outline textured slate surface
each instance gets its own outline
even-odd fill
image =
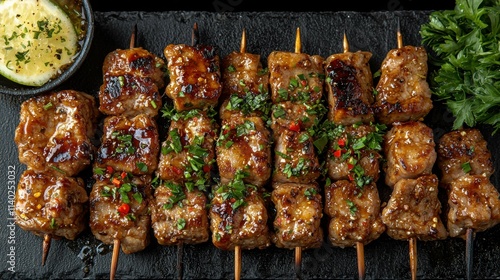
[[[222,57],[239,48],[242,27],[247,29],[247,51],[261,54],[264,60],[272,50],[294,51],[296,27],[301,27],[302,52],[325,56],[342,51],[342,33],[346,31],[350,44],[350,51],[365,50],[373,53],[371,64],[373,72],[377,71],[387,51],[396,46],[396,28],[399,19],[405,44],[420,45],[419,29],[421,24],[427,21],[430,11],[399,11],[363,13],[349,12],[261,12],[213,13],[207,12],[96,12],[96,25],[93,46],[82,68],[60,89],[75,89],[96,95],[101,82],[101,67],[105,55],[114,49],[127,47],[133,25],[137,24],[139,45],[163,57],[163,48],[170,43],[191,43],[191,33],[194,22],[198,23],[201,42],[218,46]],[[17,227],[9,226],[12,217],[9,212],[9,205],[13,200],[13,188],[25,167],[18,162],[16,148],[13,142],[14,130],[18,122],[19,105],[30,96],[23,97],[0,94],[0,155],[1,163],[0,180],[0,275],[2,279],[64,279],[75,278],[108,279],[111,260],[111,249],[95,240],[90,231],[85,231],[76,241],[54,240],[45,266],[41,268],[42,239]],[[418,243],[418,279],[456,279],[465,278],[465,240],[451,238],[443,241]],[[151,245],[144,251],[131,255],[120,254],[117,277],[121,279],[176,279],[177,248],[157,245],[153,236]],[[408,243],[392,240],[385,234],[365,247],[366,279],[411,279],[409,264]],[[321,248],[302,252],[303,279],[357,279],[356,252],[354,248],[337,248],[324,243]],[[219,250],[209,242],[201,245],[185,246],[183,255],[184,279],[233,279],[233,253]],[[293,268],[294,252],[272,247],[265,250],[244,251],[242,255],[242,279],[291,279],[295,277]],[[474,257],[474,278],[500,278],[500,226],[476,235]],[[437,138],[448,130],[453,119],[449,113],[436,102],[434,110],[426,117],[426,123],[433,128]],[[500,153],[497,146],[499,136],[490,136],[492,130],[481,128],[495,157]],[[382,200],[387,201],[389,193],[387,187],[380,186]],[[495,186],[500,185],[496,173],[492,179]],[[494,167],[499,170],[497,160]]]

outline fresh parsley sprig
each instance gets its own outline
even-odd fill
[[[433,11],[429,17],[429,21],[421,26],[420,33],[422,37],[422,43],[434,52],[429,54],[430,62],[437,67],[436,71],[430,73],[430,83],[433,94],[440,100],[444,102],[455,117],[453,128],[457,129],[465,124],[471,127],[481,124],[489,124],[494,127],[493,135],[500,127],[500,4],[500,0],[456,0],[455,10]]]

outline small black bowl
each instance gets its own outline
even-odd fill
[[[85,36],[80,42],[80,48],[79,52],[72,63],[55,78],[50,80],[42,86],[27,86],[16,83],[0,75],[0,93],[15,95],[35,95],[47,92],[59,86],[73,75],[80,67],[86,58],[91,46],[94,35],[94,14],[89,0],[82,0],[82,18],[85,22]]]

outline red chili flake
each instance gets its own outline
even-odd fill
[[[122,172],[121,174],[121,178],[124,179],[126,179],[124,178],[128,175],[127,174],[126,172]]]
[[[342,138],[341,137],[338,141],[338,144],[340,147],[344,147],[346,143],[346,140]]]
[[[181,169],[175,166],[171,166],[172,171],[178,175],[181,175],[183,172]]]
[[[130,208],[129,204],[125,203],[123,203],[119,206],[118,211],[121,215],[126,215],[130,212]]]
[[[293,131],[298,132],[300,131],[300,124],[298,123],[292,122],[291,124],[290,122],[289,129]]]
[[[307,85],[307,81],[305,80],[301,80],[301,82],[302,86],[306,86]]]
[[[349,163],[348,164],[348,170],[349,170],[353,169],[354,165]]]
[[[118,187],[121,185],[122,181],[121,181],[117,178],[113,178],[112,181],[113,185],[117,186]]]
[[[112,166],[108,166],[106,167],[106,171],[108,174],[112,174],[114,171],[113,167]]]
[[[350,181],[354,181],[354,177],[351,173],[350,175],[349,173],[348,178]]]
[[[334,156],[338,158],[341,157],[342,152],[340,151],[342,150],[335,150],[333,154]]]
[[[203,167],[203,171],[206,173],[210,172],[211,168],[209,165],[204,165]]]

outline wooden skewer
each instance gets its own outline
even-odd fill
[[[473,269],[472,265],[473,263],[473,250],[474,232],[472,228],[468,228],[466,232],[466,277],[468,280],[472,279],[472,275]]]
[[[235,276],[234,279],[236,280],[240,280],[241,270],[241,248],[238,244],[236,247],[235,245],[235,252],[234,268],[234,272]]]
[[[183,254],[184,244],[181,240],[177,245],[177,264],[176,266],[178,274],[178,279],[181,280],[183,277]],[[191,43],[193,47],[199,43],[199,35],[198,26],[196,22],[193,25],[192,34],[192,38],[191,36],[192,41]]]
[[[241,247],[238,245],[236,245],[234,251],[234,279],[236,280],[240,280],[241,274]],[[242,36],[240,46],[240,53],[245,53],[246,51],[246,31],[244,28],[242,31]]]
[[[44,236],[43,245],[42,262],[42,266],[44,266],[48,253],[49,252],[52,238],[50,234],[45,234]]]
[[[197,23],[195,22],[193,26],[192,33],[192,45],[194,46],[198,44],[199,42],[199,32]]]
[[[295,269],[296,279],[301,279],[301,273],[302,251],[301,247],[296,247],[295,250]],[[302,46],[301,45],[301,38],[300,27],[297,27],[296,31],[295,48],[295,53],[301,53]]]
[[[115,239],[114,241],[113,248],[112,259],[110,273],[110,280],[112,280],[116,277],[115,276],[118,262],[120,250],[120,243],[121,243],[119,239]]]
[[[364,249],[364,245],[362,242],[358,241],[356,244],[357,254],[358,275],[358,276],[360,280],[364,280],[365,278],[365,270]],[[350,52],[349,51],[349,43],[347,39],[346,33],[344,30],[343,39],[343,49],[344,53]]]
[[[360,280],[364,280],[365,278],[365,271],[364,252],[364,244],[361,242],[357,242],[356,245],[357,252],[358,270],[358,276]]]
[[[409,240],[410,268],[411,270],[412,280],[416,280],[417,278],[417,267],[418,263],[417,254],[417,241],[416,237],[410,237]],[[397,44],[398,48],[402,48],[403,46],[403,40],[401,31],[400,26],[400,22],[398,18],[397,31]]]
[[[110,280],[112,280],[115,278],[118,262],[120,251],[121,242],[120,239],[115,239],[113,245],[113,249],[111,265],[110,272]],[[135,47],[136,46],[137,30],[137,25],[133,25],[132,31],[129,43],[129,48],[131,49]]]

